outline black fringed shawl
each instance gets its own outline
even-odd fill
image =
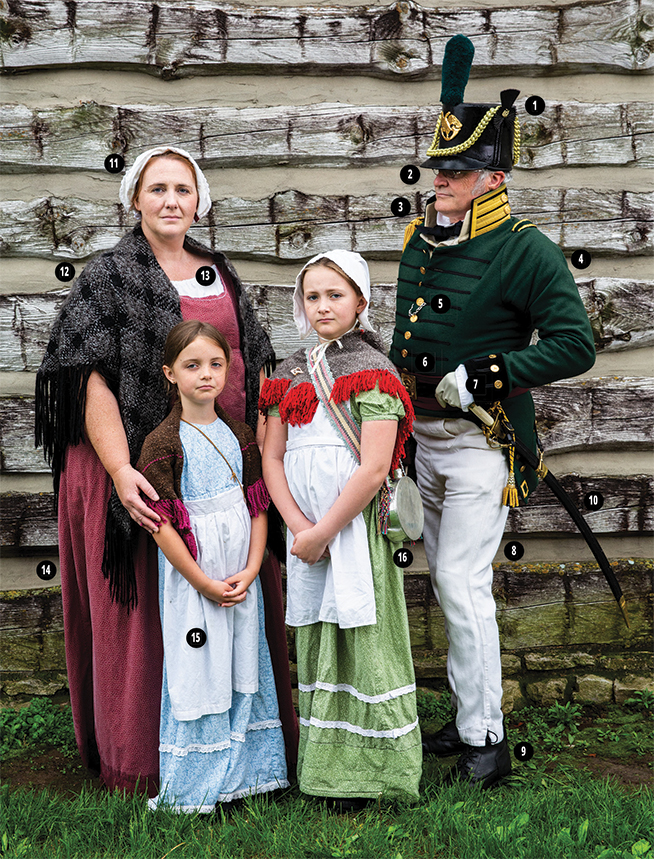
[[[56,493],[67,447],[83,441],[87,381],[93,369],[99,371],[118,401],[130,452],[130,462],[135,467],[145,437],[165,418],[168,406],[161,369],[164,344],[169,330],[182,320],[178,293],[159,265],[139,225],[110,250],[91,260],[75,283],[53,327],[47,350],[37,375],[35,445],[43,445],[45,457],[52,466]],[[212,252],[187,236],[184,247],[192,253],[212,256],[221,274],[232,283],[237,298],[241,345],[246,375],[246,421],[255,431],[260,369],[274,367],[274,353],[268,337],[258,321],[232,266],[222,254]],[[128,607],[136,607],[137,598],[133,559],[134,540],[139,531],[112,487],[107,513],[103,567],[104,577],[109,579],[111,598]]]

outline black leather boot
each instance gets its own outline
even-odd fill
[[[438,756],[448,756],[459,754],[469,747],[462,742],[459,736],[455,721],[453,720],[445,725],[435,734],[429,737],[425,737],[422,741],[423,754],[430,754]]]
[[[510,754],[505,731],[503,739],[498,742],[492,743],[490,733],[487,735],[486,744],[482,747],[470,746],[466,745],[465,750],[447,776],[446,782],[451,783],[456,780],[465,781],[472,784],[480,784],[483,789],[490,788],[511,772],[511,761]]]

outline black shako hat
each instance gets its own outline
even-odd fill
[[[442,84],[440,100],[443,106],[438,119],[432,144],[427,151],[428,160],[420,166],[440,169],[463,170],[493,169],[510,171],[519,158],[520,150],[520,128],[513,105],[520,91],[512,89],[502,91],[500,95],[501,104],[473,104],[463,103],[465,87],[467,83],[474,54],[474,45],[467,37],[460,34],[450,39],[446,45],[442,68]]]

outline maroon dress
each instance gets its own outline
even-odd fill
[[[109,599],[109,584],[101,572],[107,507],[112,482],[89,441],[68,447],[61,476],[59,498],[59,544],[68,678],[76,736],[83,762],[89,769],[97,771],[107,787],[158,794],[159,730],[163,653],[158,601],[157,546],[143,530],[133,558],[140,602],[132,611]],[[266,614],[266,631],[275,677],[281,719],[285,738],[289,772],[294,772],[297,759],[298,725],[292,702],[279,562],[271,554],[259,572]],[[179,296],[183,319],[199,319],[212,324],[225,335],[233,351],[228,382],[218,401],[233,419],[245,420],[245,369],[241,352],[236,296],[230,282],[225,279],[223,294],[203,297]]]

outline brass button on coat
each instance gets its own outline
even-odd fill
[[[425,274],[426,273],[426,269],[423,267],[420,268],[420,273],[423,274]]]
[[[500,369],[498,365],[497,364],[493,364],[490,366],[490,370],[495,373],[501,372],[500,371]]]
[[[503,385],[503,384],[500,380],[496,380],[494,383],[494,387],[497,389],[501,389]]]
[[[408,340],[409,339],[411,338],[411,333],[410,331],[406,331],[404,334],[404,338]]]
[[[407,357],[408,353],[409,352],[405,349],[401,350],[401,355],[403,358]]]

